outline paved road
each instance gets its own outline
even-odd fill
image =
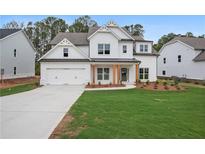
[[[84,86],[45,86],[29,91],[21,93],[8,96],[0,97],[0,138],[48,138],[51,133],[72,105],[79,97],[84,91]]]

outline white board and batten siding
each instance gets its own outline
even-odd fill
[[[25,35],[22,31],[17,32],[0,40],[0,53],[1,53],[0,69],[4,69],[4,72],[3,79],[10,79],[17,78],[30,77],[35,76],[35,51],[29,42]],[[16,67],[16,76],[14,73],[14,67]],[[14,50],[16,50],[16,57],[14,57]]]
[[[180,77],[185,77],[189,79],[192,79],[205,80],[205,63],[204,61],[198,62],[193,61],[193,59],[202,51],[197,51],[190,47],[184,44],[179,42],[175,42],[166,46],[161,49],[160,55],[158,58],[158,76],[167,77],[175,76]],[[178,62],[178,55],[181,55],[181,62]],[[164,76],[162,73],[164,70],[166,73]],[[164,65],[164,58],[166,58],[166,62]]]

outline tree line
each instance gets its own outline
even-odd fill
[[[25,24],[14,21],[9,22],[3,25],[3,28],[16,29],[24,29],[24,30],[29,38],[32,42],[37,52],[37,56],[39,57],[46,53],[51,47],[48,43],[60,32],[88,32],[89,28],[98,26],[98,23],[89,16],[85,15],[86,16],[81,16],[74,20],[74,22],[70,25],[64,20],[60,18],[52,16],[46,17],[46,18],[36,22],[29,21],[29,22]],[[123,27],[133,35],[137,36],[141,36],[143,37],[145,31],[143,26],[140,24],[132,24],[130,25],[126,25]],[[169,33],[169,34],[162,36],[154,46],[154,48],[158,51],[160,50],[163,45],[175,37],[179,35],[173,33]],[[186,36],[191,37],[196,37],[191,32],[187,32]],[[205,38],[205,33],[204,35],[199,36],[197,37],[201,37]]]

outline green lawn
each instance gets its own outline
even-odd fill
[[[181,92],[163,92],[165,91],[158,92],[139,89],[112,91],[88,91],[84,93],[72,107],[68,114],[73,116],[73,121],[64,125],[65,129],[58,134],[57,138],[109,138],[182,138],[205,138],[205,89],[199,88],[189,88],[188,90]],[[67,134],[75,134],[71,136]]]
[[[31,90],[37,87],[38,86],[34,83],[30,84],[20,85],[14,87],[2,89],[0,89],[0,96],[4,96],[18,93],[26,91]]]

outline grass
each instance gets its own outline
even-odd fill
[[[57,136],[57,138],[81,138],[85,139],[88,138],[93,139],[97,138],[99,139],[106,138],[110,139],[117,138],[138,138],[142,139],[153,138],[168,138],[179,139],[187,138],[185,139],[194,138],[205,138],[205,89],[191,87],[185,91],[175,92],[171,91],[167,92],[151,91],[140,89],[123,90],[113,91],[88,91],[84,93],[72,107],[68,114],[72,116],[73,120],[70,122],[64,123],[64,127]],[[73,134],[75,135],[68,135]]]
[[[10,88],[0,89],[0,96],[4,96],[18,93],[27,91],[37,88],[37,84],[33,83],[32,84],[28,84],[20,85],[13,87]]]

